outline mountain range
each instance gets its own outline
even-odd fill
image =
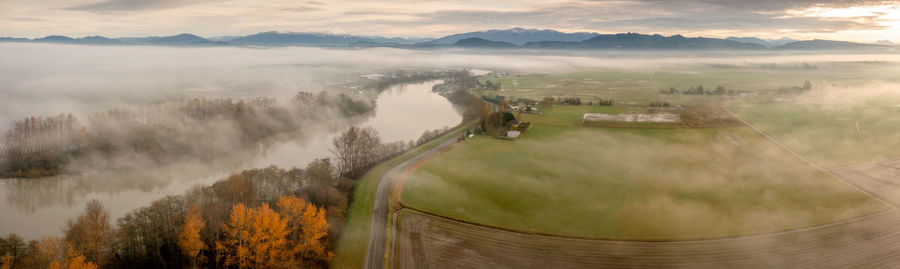
[[[763,39],[755,37],[729,37],[725,40],[739,41],[738,42],[758,44],[769,48],[782,46],[789,43],[799,41],[791,38],[783,37],[780,39]]]
[[[586,32],[566,33],[553,30],[543,29],[545,30],[532,29],[515,28],[506,30],[492,30],[477,32],[473,32],[449,35],[423,43],[423,45],[450,45],[464,39],[477,38],[485,40],[509,43],[520,46],[530,42],[550,41],[571,42],[576,42],[586,40],[598,36],[599,34]]]
[[[94,45],[140,45],[163,46],[251,46],[272,47],[295,46],[334,47],[387,47],[410,48],[454,48],[529,49],[593,49],[636,50],[818,50],[889,49],[896,48],[888,41],[880,41],[876,44],[871,44],[824,40],[764,39],[753,37],[731,37],[725,38],[687,37],[680,35],[665,36],[656,34],[651,35],[634,33],[604,34],[584,32],[568,33],[551,30],[514,28],[505,30],[492,30],[454,34],[435,39],[421,38],[395,38],[372,36],[342,35],[323,33],[263,32],[245,36],[237,36],[206,38],[187,33],[171,36],[107,38],[100,36],[92,36],[77,38],[56,35],[33,39],[5,37],[0,37],[0,42],[31,42]]]

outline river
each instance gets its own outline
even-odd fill
[[[35,179],[0,179],[0,235],[15,233],[27,239],[37,239],[45,235],[59,235],[68,220],[80,214],[86,202],[93,199],[99,200],[110,213],[113,224],[117,218],[135,209],[149,205],[152,201],[170,195],[179,195],[194,186],[211,184],[231,173],[251,168],[258,168],[274,165],[287,168],[296,166],[300,167],[317,158],[331,157],[329,150],[332,139],[341,131],[333,130],[308,134],[302,139],[275,143],[268,147],[243,156],[229,156],[212,163],[177,163],[165,167],[135,171],[108,172]],[[377,105],[373,116],[365,120],[361,125],[370,126],[377,130],[383,142],[416,140],[424,131],[456,125],[462,121],[461,109],[453,105],[445,98],[430,91],[438,81],[407,84],[394,86],[380,93],[376,101]]]

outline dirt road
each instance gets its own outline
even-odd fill
[[[389,200],[394,179],[398,176],[410,166],[452,145],[457,142],[456,137],[452,136],[451,138],[434,148],[420,154],[410,159],[391,169],[383,175],[378,184],[376,191],[373,212],[370,227],[370,231],[365,260],[364,264],[364,268],[369,269],[379,269],[383,267],[385,257],[386,237],[386,224],[390,205]]]

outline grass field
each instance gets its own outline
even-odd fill
[[[790,148],[821,166],[830,168],[848,165],[890,157],[900,156],[900,116],[900,95],[877,95],[869,97],[842,99],[841,102],[807,102],[752,104],[733,104],[728,107],[747,121],[775,138]]]
[[[883,210],[887,207],[785,152],[747,127],[692,129],[613,129],[576,127],[584,110],[619,109],[615,107],[557,107],[541,116],[528,115],[525,121],[533,121],[533,127],[519,140],[509,141],[480,136],[466,141],[424,165],[406,180],[402,195],[403,204],[417,209],[465,221],[521,231],[569,236],[633,240],[671,240],[728,237],[800,228],[864,215]]]
[[[595,96],[600,98],[611,99],[623,104],[632,103],[644,105],[656,99],[659,90],[674,87],[682,91],[690,87],[703,86],[708,90],[712,90],[721,85],[729,90],[742,91],[766,91],[799,86],[806,80],[810,80],[814,86],[837,84],[845,85],[867,83],[873,81],[900,83],[900,76],[894,75],[900,72],[900,65],[894,63],[842,62],[826,62],[812,63],[807,67],[803,67],[803,63],[783,63],[770,68],[765,62],[753,63],[744,62],[732,65],[705,65],[699,64],[674,67],[663,67],[638,70],[612,69],[588,69],[570,73],[515,75],[496,78],[485,78],[502,84],[502,91],[488,93],[491,94],[538,99],[548,96]],[[679,95],[665,95],[666,100],[674,105],[722,98],[718,96]]]
[[[442,142],[459,135],[462,129],[447,134],[417,147],[395,158],[380,164],[371,169],[362,177],[356,181],[353,200],[350,205],[346,216],[346,220],[335,248],[335,256],[330,268],[362,268],[364,260],[370,229],[375,191],[380,179],[387,171],[403,162],[437,146]]]

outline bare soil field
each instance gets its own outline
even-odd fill
[[[900,159],[889,159],[837,168],[829,170],[835,175],[881,199],[896,206],[900,206]]]
[[[900,213],[897,209],[841,222],[789,231],[753,236],[711,240],[655,242],[597,240],[557,237],[522,233],[470,224],[406,209],[400,212],[399,239],[395,244],[394,268],[895,268],[900,262],[900,224]]]
[[[593,113],[586,113],[583,117],[583,121],[611,121],[634,122],[644,122],[667,123],[672,123],[680,121],[680,116],[677,114],[666,113],[652,114],[615,114]]]

